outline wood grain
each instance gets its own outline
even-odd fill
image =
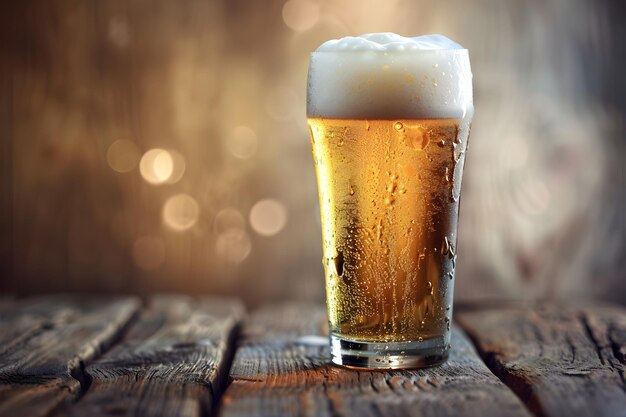
[[[526,305],[491,307],[462,312],[458,316],[459,321],[475,342],[481,354],[493,372],[518,394],[536,416],[562,416],[626,416],[626,386],[624,378],[626,343],[626,312],[623,308],[598,306],[577,308],[542,304]]]
[[[89,391],[75,404],[65,407],[59,414],[75,416],[96,415],[135,416],[200,416],[209,414],[226,381],[234,346],[234,334],[244,312],[242,304],[237,300],[209,298],[199,299],[177,296],[155,298],[147,310],[119,343],[109,352],[87,367],[85,371],[91,382]]]
[[[69,396],[78,396],[87,385],[82,369],[85,362],[96,356],[116,339],[138,310],[139,300],[132,298],[106,298],[59,296],[18,301],[11,309],[3,310],[0,315],[0,416],[45,416]]]
[[[322,306],[292,305],[265,308],[253,314],[243,327],[243,332],[230,375],[230,384],[224,395],[220,412],[222,417],[245,416],[458,416],[531,416],[517,397],[488,370],[460,329],[453,327],[453,347],[449,361],[442,366],[421,370],[378,372],[351,371],[330,365],[328,343],[326,337],[326,314]]]

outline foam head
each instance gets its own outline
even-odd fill
[[[441,35],[428,35],[409,38],[391,33],[376,33],[327,41],[311,54],[308,78],[307,101],[307,117],[359,119],[371,119],[464,118],[473,114],[472,79],[468,51],[460,45]]]

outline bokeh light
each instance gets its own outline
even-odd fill
[[[218,236],[215,249],[218,256],[228,263],[232,264],[236,264],[240,263],[247,258],[251,251],[252,246],[250,238],[245,231],[237,228],[233,228],[226,231]]]
[[[120,6],[113,2],[53,2],[54,19],[42,19],[42,8],[8,1],[5,16],[21,24],[5,27],[15,42],[3,51],[4,60],[18,77],[9,81],[9,112],[18,115],[0,158],[0,208],[5,220],[0,247],[6,248],[8,276],[0,274],[0,286],[12,293],[74,290],[220,292],[227,280],[234,294],[252,305],[282,298],[324,297],[320,216],[314,165],[306,121],[307,73],[311,52],[328,39],[379,31],[393,31],[407,36],[439,32],[467,46],[471,57],[476,110],[463,175],[462,207],[459,219],[457,293],[461,298],[490,296],[559,297],[602,295],[626,303],[621,271],[626,270],[626,193],[623,82],[619,76],[622,21],[626,15],[617,2],[578,0],[543,2],[460,2],[456,1],[288,0],[235,2],[193,0],[182,2],[158,2],[158,7]],[[153,268],[145,280],[132,274]],[[38,60],[23,59],[25,49],[35,54]],[[260,204],[264,197],[272,197],[277,204]],[[108,279],[116,269],[119,279]]]
[[[295,31],[305,31],[312,28],[317,22],[320,16],[320,7],[318,3],[307,0],[289,0],[283,5],[282,14],[285,24],[291,29]]]
[[[137,239],[133,244],[132,251],[133,260],[138,267],[145,270],[155,270],[163,264],[165,257],[165,246],[162,239],[156,236],[144,236]]]
[[[121,173],[131,172],[137,165],[140,153],[138,147],[133,142],[126,140],[115,140],[109,147],[106,155],[109,166],[115,171]]]
[[[108,35],[109,39],[112,43],[118,47],[122,48],[127,46],[131,39],[131,36],[127,20],[125,18],[119,17],[114,17],[109,20],[108,31]]]
[[[287,220],[287,211],[284,205],[275,199],[268,198],[259,201],[252,207],[249,218],[252,228],[259,234],[265,236],[271,236],[280,232],[286,224]]]
[[[247,159],[251,157],[256,153],[257,147],[257,142],[258,142],[256,133],[250,128],[246,126],[238,126],[233,129],[231,135],[227,139],[226,145],[231,154],[240,159]]]
[[[162,215],[163,222],[171,229],[178,231],[183,231],[187,230],[196,224],[198,220],[200,210],[198,204],[194,198],[186,194],[181,193],[170,197],[163,206]]]
[[[231,229],[245,230],[245,220],[243,216],[237,209],[229,207],[221,210],[217,213],[214,219],[213,224],[213,230],[215,234],[220,235],[226,232]]]
[[[172,176],[174,165],[171,154],[167,150],[156,148],[148,151],[142,156],[140,163],[140,171],[143,178],[148,182],[152,184],[161,184],[167,181]]]
[[[175,150],[168,149],[167,153],[168,152],[171,159],[172,164],[171,173],[169,177],[164,182],[168,184],[173,184],[178,182],[183,176],[185,172],[186,167],[186,163],[185,159],[182,154]],[[163,161],[166,163],[168,161]]]

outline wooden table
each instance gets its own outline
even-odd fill
[[[80,296],[51,296],[25,299],[0,298],[0,416],[320,416],[626,416],[626,310],[615,306],[564,306],[542,303],[463,304],[456,307],[450,359],[445,365],[422,370],[370,372],[343,370],[328,363],[329,351],[325,336],[326,322],[324,306],[293,304],[273,305],[247,313],[239,300],[159,295],[145,304],[133,297],[99,298]]]

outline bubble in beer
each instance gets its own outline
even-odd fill
[[[115,171],[121,173],[131,172],[137,165],[139,161],[139,150],[133,142],[126,140],[115,140],[109,147],[107,151],[107,161],[110,167]]]
[[[163,222],[171,229],[177,231],[184,231],[189,229],[197,223],[199,216],[199,206],[194,198],[186,194],[181,193],[170,197],[163,206],[162,215]]]
[[[287,211],[285,207],[280,201],[269,198],[258,201],[252,208],[249,217],[250,223],[253,229],[259,234],[265,236],[272,236],[280,232],[284,227],[287,221]]]

